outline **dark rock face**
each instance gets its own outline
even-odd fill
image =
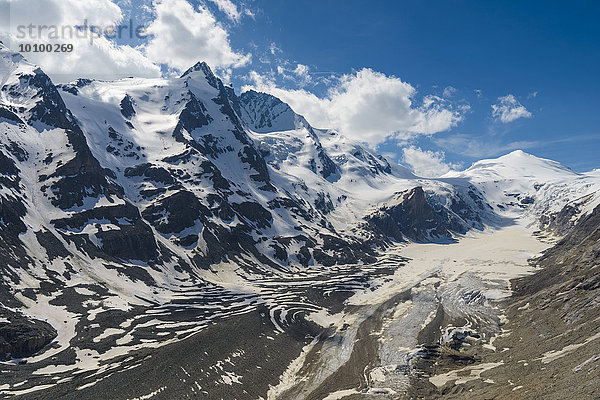
[[[2,308],[0,312],[0,360],[6,360],[12,358],[19,358],[31,356],[49,344],[57,335],[56,331],[46,322],[28,319],[21,314]]]
[[[201,163],[200,168],[207,177],[213,181],[213,186],[215,190],[230,190],[230,184],[228,180],[222,176],[220,171],[215,164],[210,161],[206,160]],[[199,178],[202,178],[202,174],[200,174]]]
[[[39,98],[34,107],[29,110],[29,122],[40,122],[53,127],[61,128],[67,130],[74,130],[75,126],[72,116],[66,107],[57,89],[49,78],[42,70],[38,68],[33,73],[20,76],[20,84],[24,86],[28,86],[37,90],[37,93],[35,97]]]
[[[24,123],[15,113],[8,108],[0,105],[0,118],[2,118],[12,122],[20,124]]]
[[[0,183],[5,186],[14,189],[18,189],[18,184],[20,180],[19,175],[19,170],[16,166],[15,162],[10,158],[6,156],[3,152],[0,152]]]
[[[102,253],[98,253],[96,248],[87,241],[87,246],[82,246],[84,251],[105,258],[111,258],[132,259],[146,261],[154,259],[158,256],[157,245],[151,228],[143,221],[137,208],[128,202],[123,205],[100,207],[78,213],[69,218],[54,220],[52,222],[56,228],[60,230],[67,237],[88,236],[84,234],[70,233],[80,231],[86,224],[94,224],[98,221],[108,221],[119,228],[118,230],[99,230],[96,236],[100,240]],[[51,246],[56,243],[51,238],[45,237],[51,241],[45,241]]]
[[[339,172],[337,166],[326,153],[319,143],[318,148],[318,156],[321,166],[319,173],[326,179],[331,177]]]
[[[263,208],[259,203],[253,202],[243,202],[238,204],[233,203],[233,208],[242,216],[253,223],[259,228],[268,228],[271,224],[272,216],[270,212]]]
[[[576,202],[565,205],[560,211],[552,213],[546,213],[541,216],[539,224],[540,230],[546,233],[551,233],[559,236],[563,236],[570,232],[575,226],[583,206],[588,202],[593,199],[593,195],[592,195],[581,198]]]
[[[450,237],[453,232],[465,233],[467,228],[461,220],[439,204],[430,204],[427,200],[422,187],[416,187],[397,196],[393,205],[386,206],[365,218],[372,228],[381,233],[396,240],[401,241],[407,238],[417,241],[422,241],[434,238]]]
[[[376,258],[373,249],[367,241],[363,241],[343,239],[336,236],[325,234],[319,234],[324,245],[314,249],[312,253],[314,260],[318,263],[326,266],[330,266],[338,264],[348,264],[360,262],[367,263],[375,262]]]
[[[109,230],[100,232],[96,235],[101,241],[102,245],[102,249],[105,253],[115,257],[127,260],[134,260],[149,261],[154,259],[158,256],[157,245],[152,231],[150,227],[140,219],[137,219],[132,225],[120,225],[120,230]]]
[[[0,270],[14,282],[18,282],[18,278],[15,269],[28,264],[29,259],[21,241],[19,239],[19,235],[26,232],[27,228],[22,219],[26,214],[27,210],[22,200],[19,196],[21,193],[21,179],[19,175],[20,171],[17,166],[14,160],[0,151],[0,188],[10,190],[13,194],[5,194],[0,197]]]
[[[270,183],[270,179],[266,163],[264,159],[256,149],[252,146],[246,145],[238,154],[241,160],[249,165],[257,172],[249,177],[256,181],[265,183],[262,190],[268,190],[273,191],[275,190]]]
[[[121,100],[120,105],[121,113],[126,119],[130,120],[136,114],[133,103],[133,100],[127,93],[126,96]]]
[[[0,270],[4,274],[10,277],[15,282],[20,281],[12,268],[17,268],[25,266],[29,259],[21,241],[19,239],[19,235],[27,230],[22,218],[26,215],[26,208],[18,197],[11,196],[2,196],[0,199],[0,221],[3,221],[0,225],[0,263],[3,264]]]
[[[323,193],[319,193],[317,198],[315,201],[315,207],[324,214],[327,214],[331,212],[334,208],[333,202],[331,200],[330,196]]]
[[[200,203],[197,197],[193,193],[183,190],[181,190],[162,198],[155,202],[144,210],[142,214],[144,218],[153,224],[159,232],[166,234],[180,232],[184,229],[194,226],[196,220],[205,215],[211,215],[210,210]]]
[[[52,261],[55,259],[63,257],[68,257],[70,254],[60,241],[52,232],[48,231],[36,231],[36,237],[41,246],[45,248],[47,254],[50,261]]]
[[[213,119],[208,113],[204,104],[200,101],[189,91],[188,95],[190,98],[183,110],[180,112],[179,121],[173,132],[173,136],[179,141],[185,143],[189,141],[184,138],[184,130],[190,134],[196,129],[209,124]]]
[[[171,185],[175,184],[175,180],[169,171],[161,167],[154,166],[149,163],[143,163],[137,165],[133,167],[129,167],[125,169],[124,174],[127,177],[144,177],[148,180],[167,185]]]
[[[279,99],[271,95],[264,93],[260,93],[253,90],[249,90],[241,94],[239,97],[238,109],[236,110],[240,116],[244,116],[245,123],[253,130],[257,132],[267,132],[273,129],[273,125],[276,120],[283,115],[289,113],[293,113],[290,107]],[[293,129],[291,125],[286,128]]]
[[[76,206],[81,207],[86,197],[95,197],[104,194],[109,195],[111,194],[118,195],[122,190],[107,180],[105,174],[104,170],[93,156],[85,144],[85,139],[72,132],[67,132],[71,140],[79,142],[83,142],[80,146],[83,150],[77,153],[75,157],[57,169],[55,173],[50,176],[61,178],[51,185],[52,204],[62,209],[68,209]],[[49,177],[39,177],[44,181]]]

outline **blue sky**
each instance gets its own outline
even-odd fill
[[[449,86],[456,88],[455,99],[465,99],[472,108],[457,126],[445,132],[419,138],[416,144],[424,149],[444,150],[449,161],[462,162],[466,167],[474,159],[502,154],[517,147],[523,147],[537,155],[558,160],[577,170],[585,170],[600,167],[600,35],[600,2],[425,1],[379,2],[349,1],[342,6],[339,1],[260,2],[262,13],[257,13],[256,21],[247,21],[248,28],[240,27],[241,37],[248,35],[263,44],[273,40],[285,53],[286,58],[308,65],[314,72],[348,73],[354,69],[368,67],[411,83],[422,94],[439,93]],[[509,123],[496,122],[491,116],[491,106],[498,98],[512,93],[532,114],[532,118],[521,118]],[[465,151],[462,139],[482,142],[479,151]],[[379,149],[399,153],[392,142]],[[239,39],[232,33],[233,44]]]
[[[600,167],[600,79],[596,76],[600,70],[600,2],[528,1],[313,1],[159,0],[120,1],[100,0],[96,4],[107,3],[99,10],[77,8],[79,14],[63,8],[63,23],[95,15],[101,25],[130,19],[150,27],[150,39],[125,38],[111,43],[112,48],[87,50],[89,54],[71,60],[71,70],[50,59],[33,60],[49,70],[56,81],[69,75],[103,77],[83,59],[101,58],[96,64],[117,76],[137,75],[148,76],[177,74],[195,60],[206,60],[238,90],[252,88],[271,92],[288,102],[317,127],[335,128],[355,139],[362,140],[385,155],[432,176],[451,168],[467,168],[474,160],[501,155],[519,148],[539,156],[554,159],[580,172]],[[63,7],[69,0],[34,0],[49,7]],[[19,13],[18,0],[12,4],[12,17]]]

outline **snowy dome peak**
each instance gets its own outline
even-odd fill
[[[505,179],[521,180],[536,179],[541,181],[576,177],[578,174],[567,167],[555,161],[538,157],[520,150],[516,150],[503,156],[493,159],[484,159],[476,162],[465,171],[447,174],[446,177],[453,177],[457,176],[481,179]]]
[[[520,149],[519,149],[512,151],[513,152],[507,154],[507,156],[532,156],[531,154],[527,153]]]
[[[519,149],[518,149],[511,152],[500,157],[498,158],[501,159],[510,159],[515,158],[513,159],[520,158],[532,158],[539,159],[539,158],[531,154]]]
[[[570,168],[556,161],[539,157],[521,150],[516,150],[498,158],[498,160],[508,164],[514,163],[515,166],[530,167],[544,168],[563,171],[575,174]]]

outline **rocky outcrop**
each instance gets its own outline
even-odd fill
[[[582,218],[568,234],[536,261],[537,265],[544,268],[543,272],[514,282],[516,295],[531,295],[544,291],[561,291],[568,290],[573,294],[577,294],[581,290],[585,291],[596,290],[600,296],[600,206],[596,206],[592,213]],[[600,303],[598,307],[600,311]]]
[[[121,113],[126,119],[130,120],[136,113],[134,108],[133,99],[127,93],[126,96],[121,100],[120,105]]]
[[[575,201],[567,204],[557,212],[545,213],[540,216],[539,225],[541,235],[542,234],[552,234],[560,237],[564,236],[574,228],[582,214],[582,211],[589,202],[593,201],[595,197],[593,193]]]
[[[193,226],[197,220],[203,216],[210,215],[210,212],[207,207],[203,206],[196,196],[188,191],[182,190],[161,198],[145,209],[142,213],[143,217],[154,225],[158,231],[165,234],[172,233],[178,233],[185,229]]]
[[[21,358],[30,356],[39,351],[51,342],[57,335],[56,331],[48,323],[41,321],[28,319],[22,314],[2,308],[0,310],[0,360],[7,360],[13,358]]]
[[[200,101],[190,92],[188,92],[189,99],[186,105],[181,112],[179,116],[179,121],[173,132],[173,136],[179,141],[185,143],[196,144],[193,140],[186,140],[185,133],[191,134],[196,129],[200,128],[209,124],[213,119],[208,113],[204,104]],[[212,148],[205,143],[199,147],[205,154],[215,157],[219,152],[219,148]]]
[[[458,217],[441,205],[428,201],[422,187],[416,187],[396,195],[393,201],[365,218],[371,228],[377,232],[398,241],[408,239],[416,241],[424,241],[435,238],[449,238],[454,233],[465,233],[467,228],[463,221]]]
[[[152,229],[143,221],[137,208],[130,203],[120,205],[98,207],[75,214],[68,218],[53,220],[54,225],[67,239],[84,238],[85,242],[75,240],[86,253],[107,258],[132,259],[146,261],[152,260],[158,256],[158,250]],[[95,226],[97,231],[94,235],[97,239],[96,245],[91,242],[88,234],[80,233],[87,225]],[[113,226],[109,229],[104,229],[100,223],[109,223]],[[46,242],[50,247],[49,251],[54,251],[54,242]]]

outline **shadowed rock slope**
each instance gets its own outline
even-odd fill
[[[509,301],[507,311],[508,323],[504,326],[503,333],[494,343],[496,351],[482,357],[481,363],[503,363],[497,367],[483,373],[480,378],[460,385],[449,383],[441,391],[442,398],[490,399],[494,398],[511,399],[598,399],[600,395],[600,205],[592,213],[580,220],[573,230],[534,263],[543,269],[533,275],[513,280],[514,294]]]

